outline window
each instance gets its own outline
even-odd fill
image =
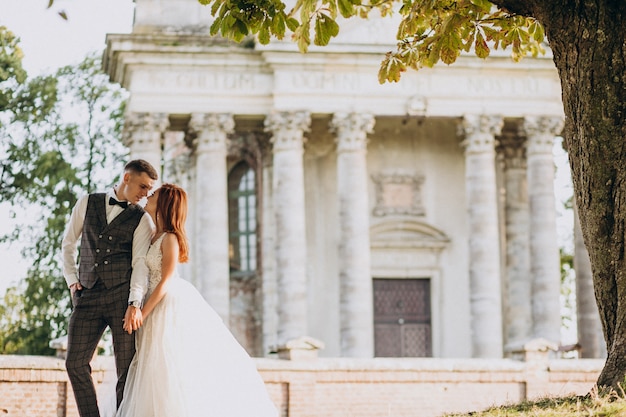
[[[255,173],[248,163],[240,161],[232,170],[229,176],[229,252],[231,276],[246,276],[255,274],[257,267],[257,207]]]

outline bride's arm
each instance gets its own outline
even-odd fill
[[[162,276],[161,280],[157,285],[143,307],[142,314],[144,319],[148,316],[155,307],[161,300],[167,292],[167,286],[170,278],[174,275],[178,261],[179,251],[179,245],[175,234],[171,233],[167,233],[161,244],[162,258]]]

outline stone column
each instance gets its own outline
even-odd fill
[[[506,299],[504,311],[504,343],[507,354],[519,348],[531,339],[532,333],[531,283],[530,264],[529,233],[529,215],[526,164],[526,159],[523,139],[518,136],[502,138],[500,143],[504,156],[505,210],[506,256]]]
[[[193,113],[189,125],[190,130],[197,135],[195,142],[196,164],[196,183],[195,194],[196,214],[195,225],[196,229],[195,252],[195,279],[203,296],[228,325],[229,321],[230,290],[229,285],[229,256],[227,168],[226,164],[227,152],[227,135],[234,131],[234,120],[231,114],[209,114]]]
[[[130,113],[126,116],[125,123],[124,143],[130,150],[130,159],[143,159],[151,163],[160,174],[162,173],[162,159],[163,137],[164,132],[169,126],[169,119],[167,114],[163,113]]]
[[[560,302],[560,256],[557,238],[555,197],[554,187],[555,169],[553,154],[554,137],[563,129],[563,119],[559,117],[525,117],[522,128],[527,137],[527,146],[528,182],[530,214],[529,219],[532,289],[533,337],[543,338],[557,344],[561,341],[560,331],[561,325]]]
[[[346,357],[373,357],[373,293],[370,260],[369,215],[368,180],[366,157],[367,146],[367,134],[373,131],[375,120],[372,115],[355,113],[335,113],[331,123],[331,129],[337,133],[337,170],[339,213],[339,244],[338,253],[340,288],[340,332],[341,354]]]
[[[276,259],[275,252],[276,242],[275,235],[276,231],[275,218],[272,189],[273,177],[273,173],[271,165],[271,157],[263,157],[263,170],[262,193],[261,199],[262,207],[262,225],[261,229],[262,249],[262,286],[263,308],[263,344],[264,352],[270,352],[272,348],[278,346],[277,334],[278,332],[278,287],[276,273]]]
[[[498,116],[476,115],[465,115],[463,121],[466,173],[466,186],[469,233],[469,251],[470,301],[472,349],[472,356],[482,358],[502,358],[503,348],[501,292],[500,251],[498,224],[498,209],[495,162],[495,135],[500,133],[504,120]]]
[[[580,345],[580,352],[581,358],[606,358],[606,346],[594,291],[593,279],[589,255],[584,242],[576,205],[574,203],[574,268],[576,275],[576,301],[578,341]]]
[[[305,203],[303,161],[304,132],[310,129],[311,118],[309,112],[279,112],[269,115],[265,122],[266,130],[272,132],[273,154],[273,190],[276,234],[275,238],[276,272],[278,291],[278,322],[277,341],[279,345],[300,337],[307,335],[307,297]]]

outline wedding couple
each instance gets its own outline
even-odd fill
[[[148,196],[158,176],[156,170],[145,160],[134,160],[126,164],[121,181],[108,192],[88,195],[79,200],[73,210],[62,243],[64,274],[72,295],[73,310],[69,321],[68,344],[66,366],[81,417],[101,417],[89,363],[107,325],[111,329],[118,380],[115,393],[116,417],[274,417],[278,414],[250,357],[234,338],[217,314],[192,285],[178,276],[177,264],[187,261],[189,250],[184,226],[187,213],[187,195],[183,189],[173,184],[164,184]],[[143,209],[137,204],[146,196],[147,203]],[[76,265],[79,242],[80,246],[80,263]]]

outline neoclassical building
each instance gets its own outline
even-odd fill
[[[133,33],[108,35],[104,66],[111,78],[129,91],[124,140],[132,157],[144,158],[163,168],[162,181],[179,183],[188,190],[191,202],[188,224],[193,257],[182,271],[219,313],[251,355],[263,356],[291,340],[307,335],[324,343],[320,356],[373,357],[402,356],[499,358],[534,337],[560,343],[560,274],[555,211],[553,143],[564,125],[559,79],[550,56],[514,63],[507,54],[494,53],[487,61],[464,55],[453,65],[404,73],[399,83],[378,84],[377,73],[385,52],[394,49],[395,20],[387,19],[341,21],[341,35],[328,46],[301,54],[291,41],[273,41],[265,47],[251,40],[240,44],[209,36],[210,11],[195,0],[136,0]],[[596,346],[600,336],[593,318],[593,292],[587,291],[578,298],[589,310],[584,343]]]

